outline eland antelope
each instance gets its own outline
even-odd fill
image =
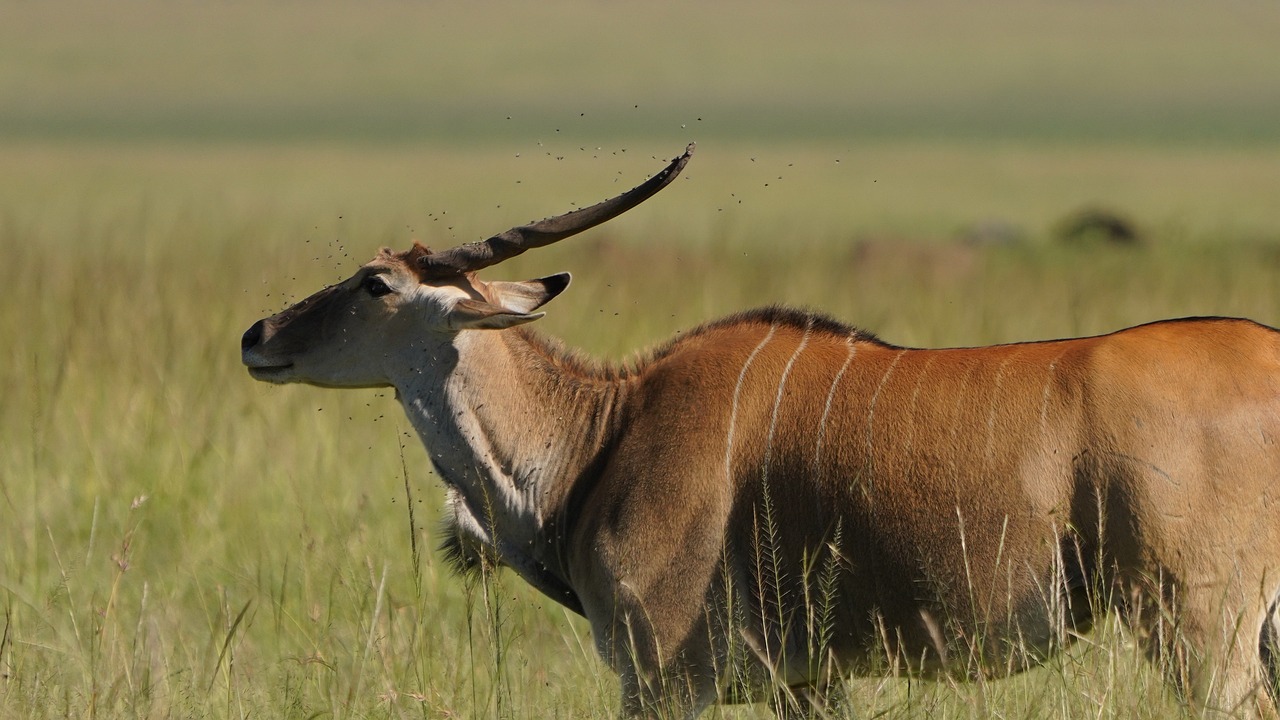
[[[448,491],[446,555],[462,570],[490,563],[509,567],[540,591],[588,620],[600,655],[621,675],[623,714],[629,717],[694,717],[712,703],[771,699],[780,714],[824,714],[828,682],[845,674],[885,672],[961,679],[1015,674],[1069,644],[1099,613],[1117,612],[1185,700],[1203,711],[1273,716],[1280,549],[1280,334],[1248,320],[1209,318],[1154,323],[1095,337],[956,349],[901,348],[822,315],[774,307],[723,318],[682,334],[632,366],[589,363],[525,327],[570,283],[568,273],[522,282],[480,280],[475,271],[595,226],[641,203],[671,182],[689,160],[692,146],[660,173],[618,198],[448,250],[383,251],[349,278],[253,325],[242,338],[242,359],[254,379],[335,387],[393,387]]]

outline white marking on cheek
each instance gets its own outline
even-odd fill
[[[725,461],[726,475],[731,481],[733,476],[731,466],[734,437],[736,429],[736,417],[738,409],[740,394],[746,374],[757,355],[770,340],[776,332],[776,325],[771,325],[766,335],[747,357],[742,368],[733,394],[730,419],[726,442]]]
[[[807,344],[812,326],[812,320],[807,326],[800,342],[788,361],[781,376],[772,413],[765,451],[762,473],[762,482],[767,482],[773,442],[775,434],[778,415],[788,377],[796,360]]]
[[[832,408],[835,393],[840,382],[856,353],[856,347],[854,343],[854,335],[846,337],[847,354],[846,359],[833,379],[826,398],[824,410],[819,422],[814,457],[814,468],[819,468],[825,433],[825,425]]]

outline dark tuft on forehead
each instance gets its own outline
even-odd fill
[[[404,264],[406,268],[418,275],[420,279],[425,279],[423,271],[425,267],[424,259],[428,256],[433,255],[431,249],[415,240],[413,247],[403,252],[393,254],[393,258]]]
[[[409,271],[415,274],[421,283],[432,283],[451,282],[459,278],[470,278],[472,274],[453,271],[442,271],[438,268],[428,265],[427,258],[434,254],[432,250],[416,240],[410,249],[399,253],[381,254],[380,258],[391,263],[401,264]]]
[[[421,258],[431,255],[432,251],[426,246],[416,240],[410,249],[399,254],[399,258],[406,263],[416,265],[421,263]]]

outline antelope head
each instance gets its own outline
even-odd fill
[[[329,387],[374,387],[391,385],[403,358],[390,344],[399,339],[422,347],[445,342],[462,330],[508,328],[542,318],[537,309],[566,289],[570,279],[568,272],[523,282],[483,282],[474,272],[537,247],[551,244],[605,222],[640,204],[670,183],[686,165],[695,147],[690,143],[685,152],[649,180],[623,194],[583,209],[511,229],[484,240],[436,253],[419,244],[400,254],[386,248],[348,279],[328,287],[277,314],[254,323],[242,336],[242,361],[255,379],[277,383],[300,382]]]

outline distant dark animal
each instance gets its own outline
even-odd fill
[[[1100,208],[1090,208],[1071,214],[1060,223],[1055,233],[1061,241],[1076,244],[1094,242],[1133,246],[1142,243],[1142,235],[1134,223],[1117,212]]]

